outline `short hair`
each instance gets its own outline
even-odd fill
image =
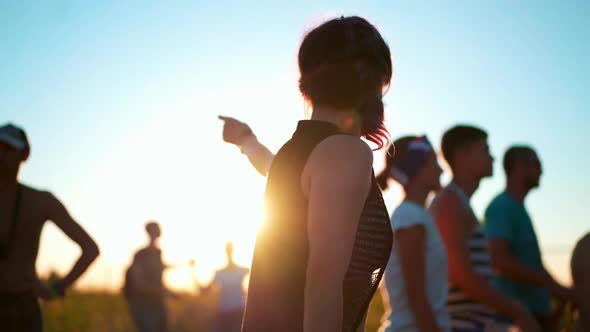
[[[447,130],[443,135],[441,147],[443,155],[448,164],[453,168],[455,153],[458,149],[465,146],[483,139],[486,139],[488,135],[484,130],[470,125],[457,125]]]
[[[151,220],[145,223],[145,228],[146,232],[147,232],[151,231],[149,230],[155,227],[159,229],[160,229],[159,223],[158,222],[154,220]]]
[[[535,150],[528,146],[522,145],[515,145],[517,146],[512,146],[508,149],[504,155],[503,162],[503,167],[506,174],[508,176],[513,169],[516,162],[526,160],[531,154],[535,155],[536,154]]]

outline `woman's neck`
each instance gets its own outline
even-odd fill
[[[430,192],[430,190],[423,187],[414,186],[410,185],[405,190],[406,195],[404,199],[404,200],[409,201],[416,204],[421,206],[424,207],[426,206],[426,201]]]
[[[313,111],[311,118],[311,120],[322,121],[332,123],[339,127],[343,132],[357,136],[361,136],[361,130],[359,121],[357,121],[358,116],[354,109],[337,109],[329,107],[316,107]]]

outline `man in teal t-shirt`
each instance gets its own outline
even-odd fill
[[[538,187],[541,174],[541,164],[534,150],[525,146],[517,146],[509,148],[504,157],[504,167],[507,179],[506,190],[495,198],[486,210],[485,215],[485,229],[489,239],[490,253],[493,267],[498,276],[494,282],[500,291],[518,300],[534,314],[544,331],[557,331],[556,324],[551,318],[550,304],[551,294],[563,301],[573,301],[574,295],[572,290],[561,285],[554,280],[546,270],[543,264],[536,234],[530,217],[524,205],[525,198],[531,189]]]

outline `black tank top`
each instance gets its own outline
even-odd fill
[[[308,202],[301,188],[301,174],[310,154],[321,141],[332,135],[343,134],[336,125],[321,121],[308,120],[300,121],[294,135],[277,153],[269,170],[265,195],[265,221],[258,235],[252,264],[246,308],[242,332],[281,331],[303,331],[305,277],[306,273],[308,252],[307,223]],[[389,221],[389,217],[378,186],[373,176],[372,185],[360,218],[350,263],[342,286],[343,292],[343,331],[355,331],[361,322],[385,269],[392,245],[392,233]]]

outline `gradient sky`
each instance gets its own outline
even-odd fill
[[[547,266],[562,280],[569,283],[569,259],[574,242],[590,229],[590,157],[588,152],[590,124],[590,46],[589,1],[451,1],[402,3],[395,1],[256,2],[150,1],[60,1],[44,2],[0,0],[0,122],[11,121],[27,129],[32,145],[32,156],[21,171],[22,182],[51,191],[63,200],[77,220],[94,236],[103,251],[100,259],[84,277],[80,285],[116,288],[133,251],[145,242],[142,226],[149,217],[159,219],[163,228],[162,248],[169,263],[182,263],[193,257],[197,260],[197,274],[204,280],[224,262],[223,245],[226,240],[235,240],[238,260],[248,265],[262,206],[264,179],[255,172],[236,148],[223,143],[217,114],[233,115],[249,123],[260,139],[275,152],[294,130],[297,120],[305,116],[304,104],[297,90],[296,50],[306,30],[333,16],[357,14],[376,24],[391,47],[395,70],[389,94],[385,97],[388,126],[394,138],[406,134],[426,134],[437,143],[445,129],[456,123],[471,123],[487,129],[496,161],[494,178],[484,180],[472,203],[480,217],[488,202],[502,189],[504,180],[500,159],[509,144],[528,143],[537,148],[545,170],[540,189],[532,193],[526,202],[535,224]],[[65,271],[79,251],[51,225],[43,233],[38,268],[44,274],[50,267]],[[173,287],[189,287],[190,271],[183,266],[166,275]],[[385,193],[390,210],[400,200],[399,189]],[[376,153],[376,169],[382,165],[382,153]]]

